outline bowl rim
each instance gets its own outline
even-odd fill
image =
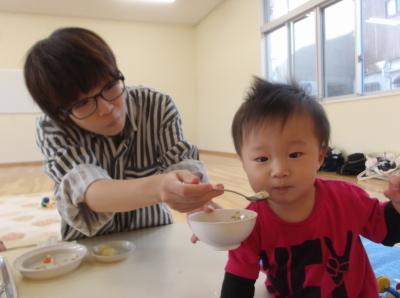
[[[66,243],[64,244],[59,244],[42,247],[37,248],[29,251],[19,256],[14,260],[13,264],[16,269],[21,272],[28,273],[37,273],[50,272],[57,271],[77,263],[81,263],[83,259],[86,255],[88,251],[84,245],[76,243]],[[57,251],[62,251],[66,250],[71,253],[73,252],[78,254],[77,258],[61,265],[53,266],[55,267],[36,269],[32,268],[28,268],[24,266],[24,262],[27,260],[37,256],[37,255],[45,253],[53,253]]]
[[[226,209],[220,208],[222,209],[216,209],[211,212],[224,212],[224,210],[235,211],[233,212],[242,211],[248,212],[251,216],[242,220],[234,221],[220,221],[216,222],[200,221],[193,218],[199,214],[203,214],[208,212],[203,211],[199,211],[192,213],[188,215],[188,222],[199,223],[201,223],[207,225],[219,225],[224,224],[222,225],[231,224],[236,224],[254,220],[257,218],[258,214],[253,210],[241,208],[230,209]]]

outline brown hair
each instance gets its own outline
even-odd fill
[[[259,78],[255,78],[250,90],[241,106],[234,116],[231,131],[236,152],[240,157],[244,134],[253,128],[263,123],[268,119],[282,119],[282,126],[290,116],[299,113],[304,113],[310,116],[314,123],[315,133],[321,147],[326,149],[328,145],[330,136],[330,125],[326,114],[323,108],[316,99],[310,96],[295,83],[289,84],[272,83]]]
[[[81,28],[70,27],[56,30],[49,37],[39,41],[28,51],[24,67],[24,72],[25,82],[30,93],[33,99],[43,111],[46,114],[59,123],[69,122],[69,118],[62,114],[62,110],[69,107],[73,103],[78,100],[78,96],[83,93],[87,93],[103,80],[110,78],[118,78],[119,72],[115,57],[111,49],[103,39],[95,33],[89,30]]]

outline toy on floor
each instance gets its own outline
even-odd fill
[[[390,286],[390,280],[388,277],[384,276],[379,276],[378,278],[377,276],[378,289],[380,293],[388,293],[386,297],[389,297],[400,298],[400,283],[397,283],[396,288],[396,289]]]
[[[53,208],[55,206],[55,202],[54,198],[44,197],[41,200],[41,204],[39,205],[43,208]]]

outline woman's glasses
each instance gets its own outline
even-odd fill
[[[70,114],[75,118],[81,120],[87,118],[93,114],[96,110],[98,105],[98,99],[100,98],[108,102],[112,102],[118,98],[123,94],[125,90],[124,78],[121,74],[119,77],[109,82],[104,86],[100,92],[93,96],[81,99],[68,108],[64,110],[64,112]]]

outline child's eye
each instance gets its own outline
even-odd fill
[[[298,158],[302,156],[304,154],[301,152],[293,152],[289,154],[289,158]]]
[[[268,161],[268,157],[262,156],[263,157],[259,157],[255,159],[255,161],[260,162],[267,162]]]

